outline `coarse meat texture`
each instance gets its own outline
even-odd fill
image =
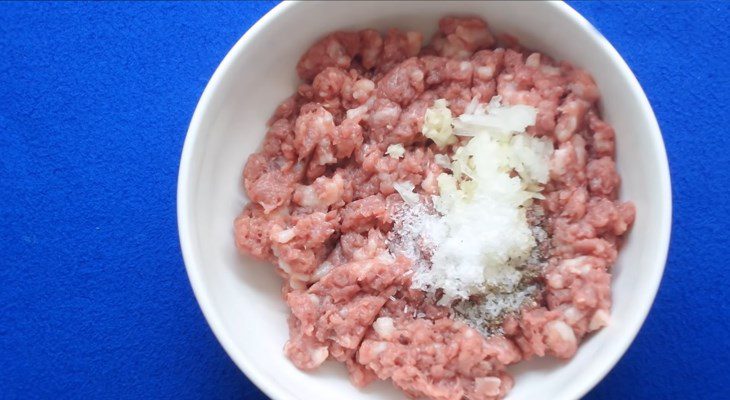
[[[597,105],[599,90],[587,72],[492,35],[483,19],[468,17],[442,17],[437,34],[426,45],[420,32],[362,30],[328,34],[304,53],[295,69],[304,83],[274,111],[261,150],[249,157],[243,173],[243,182],[250,201],[235,222],[235,243],[241,252],[272,263],[284,281],[281,294],[291,308],[290,337],[283,351],[299,369],[313,370],[329,358],[345,363],[353,383],[360,388],[375,379],[389,379],[410,397],[450,400],[503,398],[514,383],[505,366],[536,356],[572,357],[583,337],[609,323],[611,269],[623,236],[635,218],[634,205],[616,200],[620,181],[614,161],[614,130],[602,120]],[[552,140],[555,150],[550,161],[550,179],[538,204],[545,210],[544,226],[550,242],[538,301],[505,318],[500,333],[486,337],[453,316],[448,308],[435,305],[424,293],[411,288],[412,260],[388,252],[388,237],[393,225],[392,210],[404,204],[393,184],[410,181],[420,196],[438,194],[437,178],[445,169],[435,161],[436,154],[450,154],[453,147],[440,148],[421,134],[425,111],[439,98],[446,99],[453,114],[460,115],[475,96],[486,102],[497,94],[506,105],[525,104],[538,109],[536,122],[527,133]],[[396,143],[405,147],[403,156],[386,155],[387,148]]]

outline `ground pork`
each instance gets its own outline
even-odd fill
[[[431,41],[425,44],[421,33],[392,29],[383,34],[372,29],[328,34],[305,51],[295,68],[302,81],[295,94],[281,103],[273,114],[261,150],[249,157],[243,172],[243,184],[250,200],[234,223],[237,249],[258,259],[270,261],[284,280],[282,292],[292,312],[289,320],[290,338],[283,351],[299,369],[312,370],[329,358],[345,363],[354,384],[361,387],[376,379],[389,379],[409,396],[437,399],[499,399],[515,384],[504,367],[535,356],[572,357],[584,336],[610,323],[610,272],[622,239],[637,214],[634,205],[616,200],[620,184],[614,160],[615,135],[611,126],[602,120],[597,105],[600,92],[588,72],[519,46],[509,35],[498,42],[482,19],[470,17],[444,17]],[[461,114],[474,97],[486,103],[497,94],[506,105],[525,104],[538,109],[535,125],[527,133],[552,139],[555,150],[550,161],[550,178],[537,205],[545,210],[544,223],[549,239],[545,245],[545,267],[541,274],[541,292],[536,301],[504,319],[500,333],[486,336],[454,318],[448,307],[437,306],[424,293],[410,288],[412,260],[393,257],[388,251],[388,234],[392,227],[391,211],[403,204],[393,185],[410,181],[420,195],[438,194],[437,177],[445,169],[436,163],[436,156],[451,150],[438,148],[421,134],[425,111],[439,98],[447,99],[453,115]],[[385,153],[390,145],[403,145],[403,156],[395,157]]]

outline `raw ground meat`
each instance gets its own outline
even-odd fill
[[[620,180],[614,164],[614,130],[599,117],[597,86],[587,72],[539,53],[528,51],[509,38],[500,47],[482,19],[446,17],[440,21],[438,33],[424,46],[422,34],[391,29],[385,35],[373,30],[333,33],[316,42],[301,58],[295,70],[303,81],[296,93],[275,110],[261,150],[248,159],[242,177],[250,202],[235,222],[236,246],[244,253],[273,263],[284,280],[282,293],[292,312],[289,320],[290,338],[283,351],[302,370],[314,369],[329,358],[345,363],[355,386],[363,386],[375,379],[389,379],[411,397],[438,399],[499,399],[513,386],[513,380],[505,371],[505,366],[536,356],[572,357],[582,337],[609,323],[611,269],[623,236],[635,218],[634,205],[616,200]],[[501,333],[487,337],[452,317],[449,309],[435,305],[423,293],[410,288],[411,261],[388,253],[388,234],[392,227],[391,210],[402,202],[392,184],[409,180],[421,195],[437,194],[436,177],[443,171],[434,158],[450,149],[440,149],[421,134],[425,111],[437,98],[445,98],[457,116],[475,96],[485,103],[498,94],[506,105],[525,104],[538,109],[537,122],[527,133],[552,139],[555,149],[550,162],[550,180],[543,191],[546,228],[551,240],[542,277],[543,291],[537,303],[505,318]],[[406,153],[399,160],[384,153],[390,144],[404,144]]]

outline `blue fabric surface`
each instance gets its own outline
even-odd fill
[[[198,399],[265,398],[233,364],[212,335],[193,297],[180,255],[175,216],[176,177],[183,140],[192,112],[211,74],[234,42],[273,5],[272,1],[251,3],[0,3],[0,319],[0,399],[55,398],[157,398]],[[571,2],[611,41],[632,68],[645,89],[660,121],[669,154],[675,200],[674,227],[668,266],[654,308],[636,341],[608,377],[589,394],[588,399],[730,399],[730,275],[727,262],[730,167],[730,88],[728,84],[730,7],[727,3],[689,3]]]

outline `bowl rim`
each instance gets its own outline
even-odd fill
[[[245,375],[270,398],[278,400],[295,400],[277,382],[258,372],[254,362],[235,346],[231,333],[224,328],[220,314],[216,310],[207,289],[203,283],[201,268],[197,260],[197,251],[194,245],[194,218],[189,218],[193,194],[191,190],[198,182],[190,182],[196,145],[200,144],[202,119],[207,112],[214,94],[219,90],[221,82],[235,60],[246,47],[249,41],[281,14],[297,6],[302,0],[282,1],[259,19],[232,47],[216,69],[205,88],[193,114],[184,142],[180,162],[177,186],[177,220],[179,237],[184,264],[196,299],[211,330],[228,355]],[[633,324],[625,327],[627,334],[617,339],[622,341],[615,352],[605,355],[580,384],[573,385],[567,394],[569,398],[580,398],[597,385],[610,371],[625,353],[640,331],[654,302],[666,265],[672,227],[672,199],[670,174],[666,150],[658,122],[646,95],[637,79],[625,61],[609,41],[583,16],[564,2],[548,1],[549,5],[579,25],[591,39],[599,43],[608,56],[617,62],[622,80],[626,80],[638,97],[642,113],[647,115],[650,128],[646,134],[651,135],[655,146],[660,152],[657,176],[663,191],[661,195],[664,203],[662,219],[667,229],[657,234],[659,268],[655,269],[649,289],[644,294],[648,301],[640,305],[641,317],[634,320]]]

